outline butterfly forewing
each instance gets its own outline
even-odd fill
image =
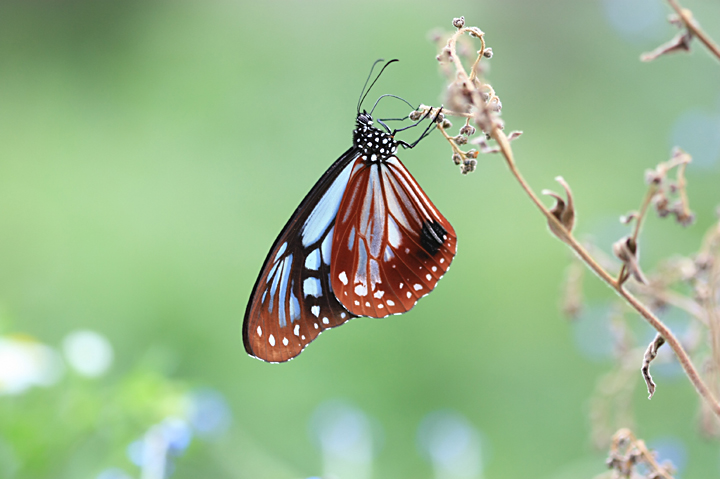
[[[429,293],[448,269],[456,252],[456,235],[451,225],[437,209],[397,157],[392,156],[382,161],[365,161],[359,158],[355,163],[335,222],[331,269],[331,284],[337,298],[353,315],[379,317],[406,312],[414,306],[418,299]]]
[[[330,278],[335,219],[355,160],[360,154],[354,149],[350,149],[332,165],[307,195],[279,235],[266,259],[247,306],[243,327],[243,339],[247,353],[266,361],[273,362],[286,361],[296,356],[325,329],[340,325],[355,316],[346,310],[333,293]]]

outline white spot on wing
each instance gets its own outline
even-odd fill
[[[431,268],[433,272],[436,272],[437,271],[437,267],[436,266],[432,266],[432,268]]]
[[[306,257],[305,264],[305,268],[311,270],[316,271],[319,269],[321,260],[320,249],[316,248]]]
[[[373,193],[373,203],[374,205],[372,217],[372,230],[368,238],[370,247],[369,251],[371,256],[376,258],[380,256],[381,252],[382,241],[384,236],[386,212],[385,211],[385,203],[382,197],[382,190],[380,185],[379,170],[378,166],[371,169],[370,182],[370,187]]]
[[[275,278],[275,274],[279,264],[282,264],[277,262],[271,268],[267,278],[266,283],[269,283],[271,279]]]
[[[333,226],[327,234],[326,238],[323,241],[321,246],[323,262],[327,265],[329,265],[331,260],[332,245],[332,241],[333,237],[334,228]]]
[[[313,296],[317,298],[318,297],[322,296],[322,290],[321,283],[319,279],[314,277],[308,277],[304,280],[303,287],[303,293],[304,297]]]
[[[360,216],[359,233],[367,237],[370,220],[370,213],[373,195],[373,189],[370,183],[369,183],[364,197]],[[371,178],[372,176],[372,172],[377,168],[373,166],[371,168]]]
[[[422,285],[420,284],[415,284],[414,287],[415,290],[417,291],[421,289],[422,289]]]
[[[322,322],[327,325],[328,323],[329,325],[329,319],[327,317],[323,317]]]
[[[283,341],[283,345],[286,346],[288,345],[288,339],[285,337],[284,336],[282,343]]]
[[[286,309],[283,303],[283,299],[287,297],[287,293],[288,281],[291,270],[293,255],[289,254],[283,261],[282,278],[281,276],[280,285],[278,293],[280,300],[278,310],[279,327],[285,327],[286,323]],[[291,319],[293,312],[291,309]],[[292,300],[290,306],[292,309]]]
[[[273,261],[276,262],[277,262],[278,258],[286,251],[287,247],[287,242],[284,242],[279,249]]]
[[[300,307],[299,302],[294,292],[291,291],[290,303],[289,304],[290,316],[291,322],[293,322],[300,317]]]
[[[373,296],[379,299],[383,297],[384,293],[384,291],[381,291],[379,290],[375,292]]]
[[[300,327],[299,324],[296,324],[294,330],[294,334],[297,336],[299,336],[299,331]]]
[[[275,345],[275,339],[273,334],[272,333],[269,337],[269,344],[274,347]]]
[[[315,305],[311,307],[311,311],[312,313],[315,317],[319,317],[320,309],[321,308],[317,305]]]
[[[341,271],[338,276],[339,280],[344,284],[342,285],[347,285],[348,283],[347,275],[346,275],[345,271]]]
[[[432,278],[431,274],[426,274],[426,279],[430,281]]]
[[[361,236],[358,239],[358,262],[356,267],[356,271],[354,281],[356,283],[360,283],[367,284],[367,252],[364,241]]]
[[[355,230],[355,226],[353,226],[349,235],[348,242],[348,250],[352,251],[356,234]]]
[[[410,298],[412,295],[412,293],[408,291],[407,294],[407,298]]]
[[[389,299],[386,301],[389,306],[393,306],[395,305],[394,301],[393,301]]]
[[[394,248],[396,248],[400,245],[401,241],[401,237],[399,229],[397,224],[392,216],[388,216],[388,241],[390,245]]]
[[[382,283],[379,271],[379,266],[376,260],[371,258],[369,262],[370,268],[370,272],[371,290],[375,290],[377,284]]]
[[[359,284],[355,286],[355,293],[359,296],[366,296],[367,294],[367,286],[362,284]]]
[[[261,326],[258,326],[257,329],[257,333],[259,337],[262,337],[262,331]]]

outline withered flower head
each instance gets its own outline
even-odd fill
[[[556,199],[556,204],[549,210],[559,221],[565,229],[565,232],[559,229],[554,222],[548,220],[548,226],[553,233],[560,239],[564,241],[567,234],[571,232],[574,226],[575,218],[575,213],[572,194],[569,186],[562,176],[554,178],[562,185],[565,190],[567,198],[567,202],[558,194],[550,190],[543,190],[542,193],[546,195],[551,196]]]

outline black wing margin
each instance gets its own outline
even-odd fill
[[[284,362],[296,356],[325,329],[336,327],[356,316],[348,312],[336,298],[332,290],[330,278],[330,265],[335,217],[354,165],[361,153],[354,147],[344,153],[321,177],[299,205],[275,241],[267,256],[255,284],[246,309],[242,330],[245,349],[252,356],[268,362]]]

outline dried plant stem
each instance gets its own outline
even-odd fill
[[[456,153],[462,156],[464,152],[458,148],[457,144],[455,143],[442,126],[443,125],[438,125],[438,129],[441,133],[449,142],[450,143],[454,153]]]
[[[619,295],[649,323],[665,341],[675,354],[689,379],[699,394],[706,402],[715,415],[720,417],[720,404],[702,378],[678,339],[669,328],[640,301],[623,286],[623,272],[617,280],[604,268],[572,234],[572,225],[568,227],[543,204],[517,168],[509,138],[503,131],[501,123],[493,114],[491,103],[499,100],[490,86],[479,81],[475,74],[485,50],[484,33],[473,27],[460,27],[448,40],[444,56],[438,56],[439,60],[449,60],[456,69],[456,79],[463,84],[465,94],[474,108],[473,119],[483,132],[496,141],[499,151],[503,156],[510,171],[527,195],[547,219],[551,231],[561,240],[566,243],[587,266]],[[458,38],[466,33],[481,40],[481,48],[469,76],[457,54],[456,47]],[[671,168],[680,166],[678,179],[681,194],[684,194],[684,164],[688,160],[677,154],[673,159],[660,166],[663,175]],[[657,190],[657,185],[651,184],[642,206],[633,235],[634,240],[639,233],[642,220]],[[443,129],[439,128],[453,147],[454,153],[461,153],[453,140]],[[488,94],[485,100],[481,94],[480,88],[486,89]],[[572,200],[568,189],[568,201]],[[707,321],[712,322],[710,316]],[[468,117],[464,114],[459,116]]]
[[[648,286],[637,283],[632,285],[633,289],[642,294],[654,296],[659,300],[672,306],[683,310],[706,326],[708,326],[708,320],[706,311],[690,298],[684,295],[675,292],[671,290],[661,291],[654,291]]]
[[[616,432],[612,439],[610,450],[610,455],[607,464],[625,478],[638,477],[634,473],[634,469],[639,462],[645,463],[650,468],[651,472],[647,477],[653,477],[659,479],[674,479],[667,467],[659,464],[658,463],[655,456],[646,446],[644,441],[636,438],[634,434],[628,428],[623,428]]]
[[[689,205],[689,201],[687,196],[685,174],[685,170],[687,166],[688,162],[682,158],[683,154],[676,160],[680,163],[676,166],[678,167],[677,174],[677,184],[682,207],[683,207],[683,215],[690,215]]]
[[[719,285],[717,283],[720,278],[720,261],[718,261],[719,255],[715,257],[710,269],[708,277],[708,286],[709,296],[706,301],[709,327],[711,338],[711,346],[714,365],[714,371],[720,371],[720,318],[718,318],[718,307],[716,297]]]
[[[517,169],[509,142],[504,132],[496,127],[491,136],[496,140],[511,172],[523,189],[545,216],[549,222],[553,223],[558,231],[564,232],[562,240],[569,245],[585,264],[622,297],[664,338],[669,347],[673,350],[690,381],[716,415],[720,418],[720,404],[699,374],[689,356],[671,330],[642,303],[605,270],[573,236],[566,230],[562,224],[547,208],[540,200]]]
[[[682,21],[687,29],[702,42],[715,57],[720,61],[720,48],[702,29],[696,20],[694,19],[691,11],[687,9],[682,8],[676,0],[667,0],[669,4],[675,11]]]
[[[648,208],[653,198],[657,192],[657,187],[655,184],[651,184],[648,189],[635,221],[635,226],[631,237],[634,244],[637,244],[637,240],[641,229],[642,224]],[[618,284],[622,284],[628,279],[629,275],[626,264],[624,262],[616,281]]]

